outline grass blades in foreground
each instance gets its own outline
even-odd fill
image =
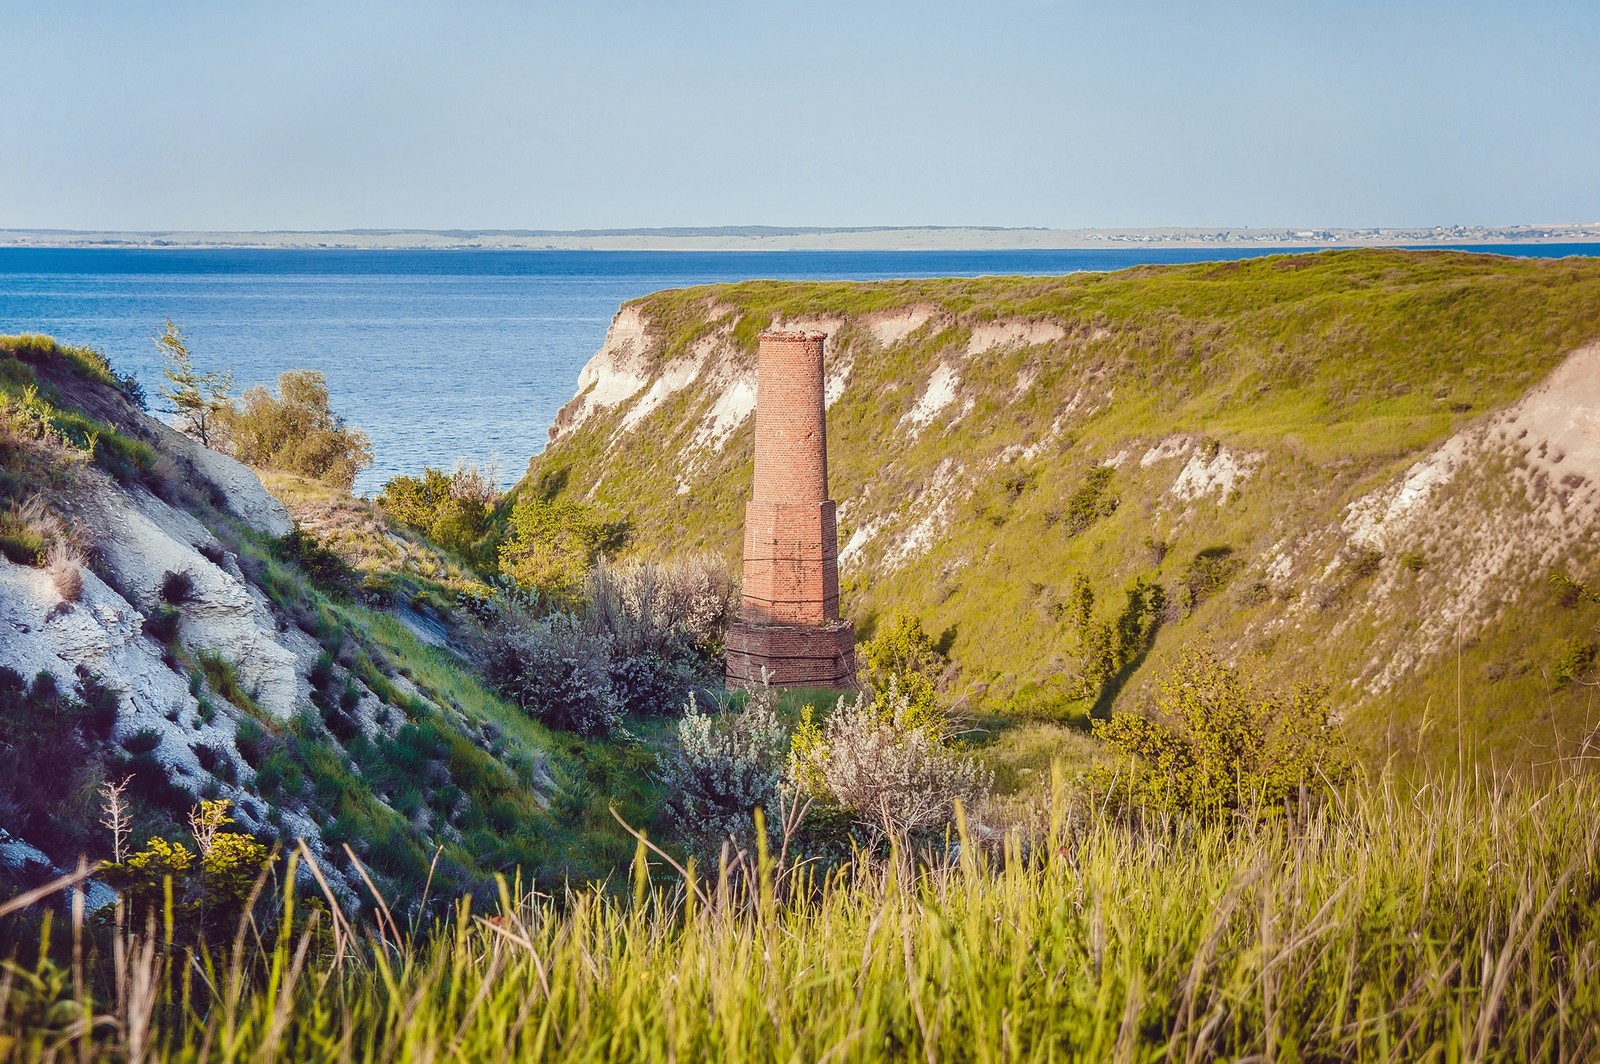
[[[454,919],[415,939],[290,912],[271,947],[243,931],[233,952],[202,960],[135,935],[119,958],[89,955],[85,983],[98,986],[95,1023],[49,1024],[50,1005],[22,994],[34,957],[25,948],[0,993],[0,1057],[26,1061],[101,1056],[182,1060],[981,1060],[1595,1060],[1600,1038],[1600,778],[1572,775],[1538,786],[1523,781],[1436,783],[1411,791],[1388,782],[1358,784],[1313,818],[1219,828],[1151,824],[1141,831],[1072,812],[1058,778],[1048,829],[990,856],[969,845],[950,863],[862,862],[819,881],[757,857],[691,886],[638,863],[631,898],[588,889],[553,896],[536,892],[482,917],[461,905]],[[63,1001],[82,1000],[62,966],[53,985]]]

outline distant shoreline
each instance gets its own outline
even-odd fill
[[[881,227],[829,228],[769,226],[558,231],[518,230],[173,231],[110,231],[34,229],[0,229],[0,248],[391,250],[716,251],[872,251],[1081,250],[1142,247],[1299,249],[1372,246],[1600,243],[1600,223],[1492,227],[1472,226],[1346,229],[1229,228],[1059,229],[964,227]]]

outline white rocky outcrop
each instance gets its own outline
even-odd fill
[[[973,329],[967,347],[968,357],[984,354],[991,351],[1005,348],[1037,346],[1063,340],[1068,333],[1059,325],[1051,322],[1004,320],[980,324]]]
[[[1382,615],[1396,591],[1404,589],[1409,598],[1406,614],[1417,619],[1406,653],[1376,657],[1368,664],[1367,687],[1374,695],[1392,687],[1414,664],[1433,654],[1448,653],[1461,630],[1472,631],[1512,604],[1555,569],[1594,557],[1600,550],[1600,343],[1574,351],[1544,380],[1511,405],[1462,429],[1403,473],[1347,505],[1339,531],[1341,541],[1387,558],[1409,557],[1429,573],[1445,559],[1459,559],[1447,578],[1421,580],[1397,563],[1380,566],[1366,609]],[[1324,582],[1340,579],[1338,557],[1321,576]]]
[[[960,382],[960,374],[947,363],[941,363],[934,371],[922,393],[912,408],[900,421],[900,427],[914,438],[948,407],[954,402]]]
[[[282,537],[293,530],[293,521],[282,503],[267,491],[253,471],[233,458],[203,446],[154,418],[145,418],[145,426],[156,435],[159,448],[188,461],[198,473],[215,487],[225,509],[254,530],[273,537]]]
[[[1190,502],[1208,495],[1217,495],[1218,505],[1225,505],[1267,457],[1261,452],[1234,452],[1224,447],[1217,447],[1211,454],[1198,450],[1193,453],[1169,489],[1171,496],[1185,502]]]
[[[577,384],[577,395],[562,408],[550,430],[550,441],[554,442],[573,432],[595,413],[612,408],[632,398],[648,385],[652,376],[648,355],[650,343],[645,318],[637,306],[626,305],[614,317],[601,347],[580,372]]]

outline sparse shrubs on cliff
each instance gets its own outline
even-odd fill
[[[1094,734],[1113,751],[1126,756],[1130,763],[1113,770],[1098,765],[1095,784],[1147,810],[1202,819],[1224,818],[1246,808],[1271,812],[1302,791],[1322,794],[1348,776],[1352,766],[1351,754],[1331,716],[1327,688],[1303,682],[1285,691],[1264,690],[1240,669],[1227,666],[1212,652],[1190,652],[1160,686],[1151,715],[1124,713],[1094,724]]]
[[[372,462],[371,442],[363,431],[348,427],[330,408],[326,379],[320,371],[292,370],[279,376],[277,397],[260,385],[247,389],[236,404],[231,402],[216,412],[216,424],[224,449],[246,464],[308,476],[347,490],[359,472]]]
[[[1110,492],[1110,484],[1116,470],[1109,466],[1095,466],[1086,475],[1083,483],[1068,496],[1063,511],[1052,511],[1070,536],[1080,535],[1102,519],[1114,513],[1120,504],[1120,499]]]
[[[87,671],[78,671],[78,694],[63,689],[49,672],[41,672],[31,682],[10,668],[0,665],[0,823],[59,858],[90,845],[84,828],[89,818],[80,800],[99,780],[106,746],[117,719],[119,696]]]

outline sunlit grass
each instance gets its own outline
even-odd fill
[[[640,856],[631,892],[542,885],[486,914],[461,903],[451,919],[414,938],[381,918],[358,928],[297,905],[260,947],[253,932],[207,959],[131,936],[124,961],[113,968],[104,940],[82,931],[86,976],[75,984],[66,961],[33,983],[37,945],[24,946],[0,1002],[0,1054],[18,1060],[151,1055],[165,1059],[420,1060],[1094,1060],[1221,1059],[1376,1060],[1592,1060],[1600,1044],[1600,787],[1592,776],[1564,775],[1552,782],[1360,783],[1315,815],[1210,826],[1151,824],[1138,831],[1072,806],[1059,784],[1032,837],[1011,836],[1001,852],[966,840],[951,861],[914,862],[905,852],[824,875],[781,869],[755,855],[691,884]],[[83,1007],[91,1022],[55,1022]],[[52,1014],[42,992],[68,1004]]]

